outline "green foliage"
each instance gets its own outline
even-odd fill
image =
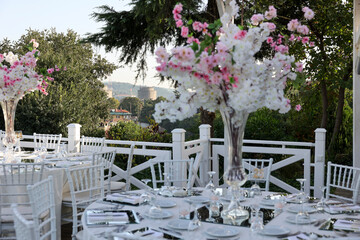
[[[119,100],[118,100],[115,98],[109,98],[108,100],[110,109],[114,109],[118,108],[120,104]]]
[[[119,106],[119,107],[128,111],[132,113],[132,116],[139,116],[141,111],[143,107],[143,101],[136,97],[127,97],[123,99],[122,100]]]
[[[103,89],[104,86],[100,80],[111,74],[116,69],[115,65],[109,63],[98,55],[95,55],[90,44],[85,44],[81,42],[79,37],[74,31],[70,30],[66,33],[58,33],[53,29],[40,32],[38,31],[28,30],[27,34],[22,36],[19,40],[9,47],[5,40],[0,43],[0,53],[10,49],[20,54],[27,53],[26,45],[32,38],[39,42],[40,58],[37,63],[39,68],[48,68],[56,66],[66,67],[67,71],[54,72],[53,76],[56,80],[50,83],[48,89],[49,95],[46,96],[37,91],[27,95],[23,99],[19,101],[16,114],[15,128],[21,130],[26,134],[39,133],[62,133],[65,137],[67,134],[67,125],[71,123],[77,123],[81,124],[83,133],[96,131],[101,121],[107,117],[109,113],[110,103],[107,99],[106,93]]]
[[[144,104],[142,110],[140,114],[139,121],[145,123],[150,123],[149,120],[150,119],[154,119],[152,115],[154,114],[155,110],[155,104],[166,100],[164,97],[159,97],[155,100],[150,100],[152,99],[146,100],[144,100]]]

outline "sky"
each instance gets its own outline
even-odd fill
[[[87,33],[98,33],[103,24],[95,22],[91,17],[90,14],[96,11],[96,7],[103,5],[108,5],[113,7],[118,11],[132,9],[129,5],[130,0],[39,0],[32,1],[26,0],[13,0],[15,1],[0,0],[0,22],[2,23],[0,29],[0,40],[7,38],[14,41],[19,39],[25,33],[27,29],[40,30],[48,29],[54,27],[57,32],[65,32],[69,29],[72,29],[82,37]],[[156,63],[153,56],[148,56],[148,70],[147,77],[143,82],[140,78],[135,85],[142,85],[169,88],[169,82],[161,83],[154,77],[156,73],[155,69]],[[104,81],[109,81],[126,82],[135,84],[135,67],[125,66],[117,70]],[[96,53],[104,57],[110,62],[120,65],[117,60],[119,55],[115,52],[109,53],[105,53],[104,48],[94,48]]]

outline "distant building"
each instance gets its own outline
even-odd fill
[[[157,94],[156,90],[152,87],[141,87],[138,91],[138,98],[144,100],[149,100],[147,99],[155,100],[157,98]]]
[[[118,121],[123,121],[125,122],[135,120],[135,121],[137,120],[136,117],[132,117],[131,115],[132,115],[129,111],[122,109],[112,109],[110,112],[110,119],[102,123],[101,124],[100,126],[104,127],[105,131],[106,131],[112,126],[116,125]]]
[[[112,98],[113,96],[113,92],[111,88],[109,88],[105,85],[104,89],[103,87],[104,90],[107,94],[108,98]]]

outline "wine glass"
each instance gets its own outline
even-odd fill
[[[259,180],[263,179],[265,178],[264,173],[264,169],[254,168],[252,171],[252,179],[254,183],[251,187],[250,190],[254,196],[261,196],[261,189],[259,185],[258,184]]]
[[[65,143],[61,143],[60,148],[60,150],[58,154],[59,158],[63,160],[66,158],[67,154],[66,147]]]
[[[15,131],[16,139],[16,143],[15,150],[13,150],[17,153],[20,153],[21,152],[20,141],[20,140],[24,140],[23,139],[22,131]]]
[[[149,204],[151,200],[151,196],[149,190],[149,188],[145,188],[144,194],[143,192],[141,195],[142,202],[145,206],[145,204]],[[148,183],[151,182],[151,179],[141,179],[142,182],[147,186],[148,186]]]
[[[215,190],[215,186],[213,182],[213,175],[217,172],[213,171],[209,171],[208,173],[209,177],[209,181],[207,185],[206,184],[205,189],[210,190],[212,192],[216,191]]]
[[[296,216],[295,221],[297,225],[302,224],[306,224],[310,223],[310,217],[309,213],[305,211],[304,206],[304,204],[306,200],[306,195],[304,187],[304,185],[306,181],[306,179],[296,179],[300,184],[300,192],[297,196],[297,199],[300,204],[300,209]]]
[[[192,231],[195,230],[201,226],[201,222],[198,217],[198,209],[201,205],[199,203],[195,202],[190,202],[191,206],[193,206],[194,210],[194,216],[189,223],[188,227],[188,231]]]
[[[323,212],[325,207],[326,207],[326,202],[324,194],[326,189],[326,186],[322,186],[324,187],[320,187],[320,189],[322,193],[322,195],[320,201],[317,203],[316,208],[318,212]]]

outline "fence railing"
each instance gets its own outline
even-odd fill
[[[199,165],[199,171],[195,179],[196,186],[204,186],[208,180],[207,172],[211,169],[216,172],[214,179],[215,184],[219,184],[222,173],[220,170],[220,165],[225,170],[227,166],[227,161],[223,161],[220,156],[225,156],[224,139],[210,138],[210,125],[204,124],[199,127],[199,139],[190,141],[185,141],[186,130],[182,129],[174,129],[172,132],[172,143],[165,143],[118,140],[105,140],[106,145],[105,150],[116,150],[117,154],[130,154],[130,144],[135,144],[133,156],[138,155],[158,159],[173,159],[180,160],[194,158],[195,160],[194,164]],[[315,197],[321,197],[321,192],[320,188],[324,185],[324,173],[326,129],[315,129],[315,142],[293,142],[279,141],[257,140],[244,140],[243,152],[246,153],[271,155],[274,159],[277,156],[278,161],[274,162],[271,171],[273,172],[298,162],[302,162],[304,177],[306,180],[305,191],[310,194],[312,192]],[[112,180],[118,180],[125,179],[128,174],[132,175],[130,179],[131,184],[139,188],[144,188],[145,186],[140,180],[133,176],[150,167],[150,162],[147,160],[140,164],[133,167],[128,171],[117,166],[113,167],[114,175]],[[78,124],[70,124],[68,127],[68,137],[61,140],[67,144],[69,152],[78,152],[80,149],[80,130],[81,126]],[[279,178],[271,175],[270,179],[271,183],[291,193],[295,193],[299,190]],[[33,135],[23,135],[24,140],[20,142],[22,147],[30,148],[34,148]],[[180,175],[186,172],[183,165],[179,165],[179,169],[175,172]]]

